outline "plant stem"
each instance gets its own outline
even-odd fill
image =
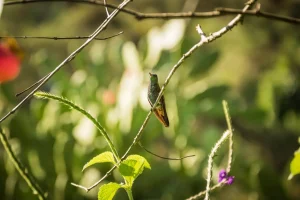
[[[229,130],[225,131],[221,137],[214,146],[210,153],[208,161],[207,178],[207,183],[205,196],[205,200],[209,200],[209,195],[210,189],[211,191],[210,185],[212,178],[212,177],[213,159],[216,154],[217,151],[225,141],[228,137],[230,135],[230,131]]]
[[[134,200],[133,197],[131,187],[129,187],[125,189],[127,193],[129,200]]]
[[[57,96],[52,94],[39,91],[39,92],[34,93],[34,96],[38,98],[42,98],[51,99],[58,101],[61,103],[66,105],[80,112],[93,122],[103,136],[106,140],[117,162],[121,161],[120,160],[120,158],[114,145],[107,132],[106,131],[98,121],[89,113],[85,110],[69,100],[65,98]]]
[[[229,112],[229,109],[227,101],[223,100],[222,102],[224,111],[227,124],[228,128],[229,132],[230,130],[229,141],[229,148],[228,159],[227,170],[226,168],[227,173],[229,173],[231,169],[231,167],[233,156],[233,130],[232,126],[231,119]]]
[[[0,139],[3,146],[8,155],[9,155],[10,159],[13,163],[19,173],[26,182],[33,192],[37,196],[39,200],[45,200],[46,198],[45,194],[41,189],[32,176],[30,176],[28,171],[24,166],[17,158],[10,145],[8,139],[0,127]]]

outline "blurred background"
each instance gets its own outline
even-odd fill
[[[290,173],[289,165],[299,145],[297,141],[300,134],[300,27],[295,25],[256,17],[245,17],[243,22],[219,39],[198,49],[175,73],[164,93],[171,127],[165,128],[153,115],[145,129],[141,141],[146,148],[162,156],[173,157],[195,154],[197,156],[181,161],[168,161],[153,157],[138,147],[134,148],[131,153],[146,156],[153,170],[145,170],[135,183],[133,189],[134,198],[152,200],[156,199],[171,200],[187,198],[205,189],[207,160],[211,148],[227,128],[222,106],[223,98],[228,101],[234,129],[234,158],[231,175],[235,176],[235,183],[212,192],[212,199],[228,200],[233,199],[248,200],[269,199],[275,200],[292,199],[300,199],[300,177],[296,176],[291,180],[287,180]],[[89,111],[100,121],[112,138],[121,156],[131,143],[150,109],[147,99],[147,88],[149,81],[149,72],[157,73],[162,85],[173,65],[200,39],[194,27],[199,23],[206,34],[214,32],[225,26],[235,16],[230,16],[207,19],[187,19],[165,20],[157,19],[137,20],[128,14],[120,13],[98,37],[106,37],[124,30],[122,35],[106,41],[94,41],[78,55],[75,59],[56,74],[42,89],[48,92],[66,97]],[[18,112],[1,124],[10,139],[10,143],[20,159],[28,168],[43,189],[48,192],[49,199],[97,199],[98,187],[88,193],[70,185],[71,181],[88,187],[102,177],[111,166],[110,164],[95,165],[82,172],[83,165],[93,157],[109,149],[104,139],[90,121],[78,113],[56,102],[38,99],[31,99]],[[24,4],[4,7],[0,22],[1,35],[52,36],[87,36],[106,18],[105,9],[100,6],[60,2],[42,2],[44,3]],[[0,113],[2,117],[22,99],[13,96],[33,83],[55,68],[58,64],[80,45],[85,40],[53,40],[19,39],[17,41],[23,52],[20,72],[17,78],[0,84]],[[142,12],[210,11],[217,7],[243,8],[245,1],[157,0],[132,1],[127,7]],[[18,199],[26,200],[35,198],[23,179],[19,175],[3,148],[0,146],[0,189],[1,199],[9,200]],[[268,1],[261,0],[261,10],[284,15],[300,18],[300,2],[296,0],[285,1],[277,0]],[[215,159],[213,183],[217,183],[218,170],[226,168],[228,145],[224,144]],[[122,182],[120,175],[116,171],[102,183],[110,181]],[[123,190],[119,190],[115,199],[127,199],[127,195]],[[120,4],[120,0],[108,0],[108,3]]]

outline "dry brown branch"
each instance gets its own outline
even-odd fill
[[[228,8],[217,8],[213,11],[201,12],[188,12],[166,13],[144,13],[140,12],[130,9],[125,8],[119,9],[124,13],[134,16],[137,20],[152,19],[163,19],[186,18],[212,18],[231,15],[242,14],[247,16],[258,17],[294,24],[300,24],[300,19],[271,13],[260,10],[260,7],[255,8],[255,9],[244,12],[240,9]],[[46,2],[66,2],[77,3],[97,5],[103,6],[111,8],[117,8],[118,5],[105,3],[98,0],[18,0],[12,1],[4,2],[4,6],[33,3]]]

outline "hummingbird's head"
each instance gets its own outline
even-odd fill
[[[153,74],[149,72],[150,78],[151,81],[154,82],[158,82],[158,78],[156,74]]]

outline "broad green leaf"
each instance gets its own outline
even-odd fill
[[[102,153],[97,156],[96,156],[89,161],[89,162],[85,164],[82,170],[82,171],[86,169],[88,167],[97,163],[104,163],[109,162],[115,164],[115,162],[113,154],[111,152],[107,151],[107,152]]]
[[[136,178],[143,172],[144,168],[145,167],[149,169],[151,169],[150,165],[147,160],[143,157],[138,155],[129,155],[120,165],[119,170],[121,174],[124,178],[125,179],[127,184],[131,186]]]
[[[102,185],[99,189],[98,196],[98,200],[112,200],[115,195],[115,194],[117,191],[121,186],[119,184],[111,182],[111,183],[106,184]]]
[[[126,160],[137,160],[139,162],[143,162],[144,163],[144,167],[149,168],[147,169],[151,169],[151,167],[147,160],[143,157],[139,155],[131,155],[127,157]]]
[[[296,151],[293,159],[290,164],[290,168],[291,174],[290,173],[289,179],[291,179],[294,175],[299,174],[300,174],[300,149],[297,151]]]

